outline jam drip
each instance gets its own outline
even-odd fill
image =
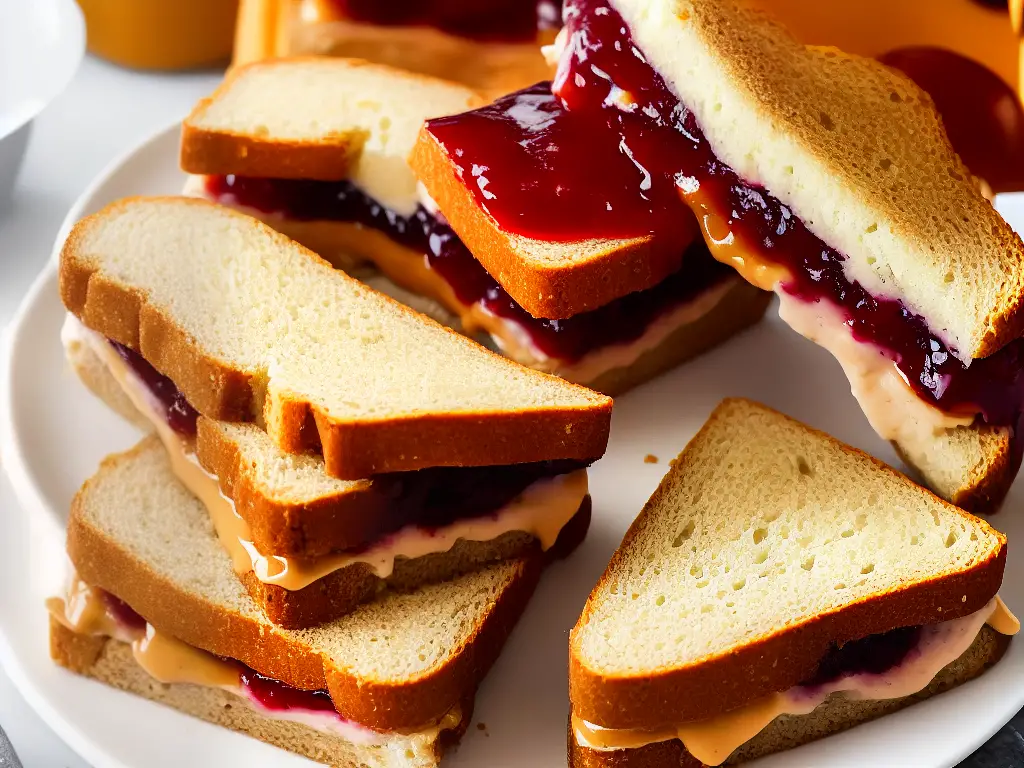
[[[254,700],[267,710],[278,711],[298,710],[329,713],[340,717],[327,690],[308,691],[295,688],[275,679],[269,678],[243,665],[240,675],[241,683]]]
[[[359,553],[378,544],[387,537],[408,526],[435,531],[465,519],[482,518],[496,514],[535,482],[589,467],[590,461],[557,460],[552,461],[496,466],[470,467],[438,467],[377,475],[373,479],[373,498],[360,514],[346,517],[343,522],[350,540],[357,542],[346,552]],[[174,405],[165,409],[168,421],[180,433],[195,438],[198,414],[170,379],[158,373],[141,355],[121,345],[111,342],[138,376],[161,402]],[[185,431],[184,424],[190,425],[191,431]]]
[[[126,346],[110,341],[111,344],[120,356],[141,380],[160,405],[164,413],[165,419],[174,431],[186,437],[194,437],[196,433],[196,425],[199,414],[188,402],[171,379],[160,373],[139,354]]]
[[[813,677],[802,683],[801,687],[817,687],[855,674],[866,674],[881,675],[900,665],[918,645],[922,636],[922,627],[915,626],[896,629],[883,633],[868,636],[839,646],[835,644],[821,660]]]
[[[534,348],[550,358],[572,363],[597,350],[638,340],[654,321],[732,276],[732,269],[715,261],[700,238],[690,245],[683,258],[684,267],[651,289],[626,295],[600,308],[562,320],[536,319],[520,306],[480,264],[452,229],[444,222],[421,208],[412,217],[403,217],[377,203],[349,182],[269,179],[226,176],[207,178],[207,191],[214,198],[297,220],[331,220],[357,223],[381,231],[405,247],[426,254],[427,266],[450,285],[459,301],[468,306],[476,304],[489,313],[522,327]],[[684,210],[688,227],[693,218]]]
[[[553,89],[570,111],[592,115],[595,134],[611,124],[623,150],[642,171],[633,192],[683,214],[683,204],[694,208],[705,224],[726,212],[712,227],[728,229],[744,251],[756,253],[762,260],[785,267],[792,278],[781,287],[787,293],[806,302],[827,301],[840,309],[856,340],[873,344],[894,362],[917,395],[949,413],[968,414],[980,412],[990,424],[1013,425],[1022,408],[1022,341],[1016,341],[992,356],[965,367],[928,328],[924,319],[908,310],[901,302],[876,296],[843,273],[844,256],[813,235],[793,212],[764,189],[747,183],[715,156],[693,114],[677,99],[635,46],[624,20],[603,0],[567,0],[564,18],[570,37]],[[628,93],[635,104],[627,109],[616,107],[616,94]],[[515,221],[501,222],[515,229]]]
[[[330,0],[344,16],[357,21],[384,26],[430,26],[455,35],[487,41],[534,42],[540,30],[556,29],[559,25],[561,0],[488,0],[482,3],[477,0]]]

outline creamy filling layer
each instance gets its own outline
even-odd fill
[[[457,708],[449,712],[438,724],[414,733],[382,733],[342,717],[333,707],[326,692],[301,691],[281,682],[262,677],[239,662],[214,655],[160,631],[120,601],[73,576],[67,595],[47,599],[47,608],[54,619],[76,634],[107,638],[130,645],[138,665],[155,680],[164,684],[188,684],[224,690],[237,696],[262,715],[272,719],[299,723],[315,730],[339,736],[352,743],[363,745],[386,746],[397,738],[433,742],[441,731],[457,727],[462,715]]]
[[[399,214],[389,213],[386,224],[377,225],[375,216],[363,221],[361,215],[332,220],[324,210],[321,218],[296,218],[288,212],[289,202],[262,199],[277,194],[289,183],[260,179],[274,186],[275,192],[255,194],[242,181],[230,194],[212,190],[216,178],[192,176],[187,180],[184,193],[225,203],[258,218],[274,217],[282,230],[317,250],[356,251],[356,255],[371,260],[379,271],[402,288],[436,301],[458,318],[466,334],[486,333],[504,354],[522,364],[585,385],[612,371],[629,367],[666,340],[674,331],[695,322],[714,309],[736,281],[732,275],[702,265],[690,272],[685,265],[679,274],[669,276],[675,291],[659,285],[562,322],[531,317],[507,295],[452,233],[432,234],[424,240],[422,251],[411,246],[409,233],[419,227],[439,229],[438,223],[425,220],[434,217],[436,205],[420,185],[419,190],[421,215],[401,222]],[[634,303],[621,309],[613,305],[624,300]],[[396,239],[392,230],[405,232],[404,238]],[[687,285],[688,274],[693,276],[693,285]]]
[[[780,715],[808,715],[835,693],[853,700],[878,700],[902,698],[923,691],[941,671],[968,650],[986,624],[1003,635],[1016,635],[1021,625],[997,595],[982,609],[965,617],[922,627],[916,645],[894,666],[882,672],[854,672],[823,683],[800,685],[764,698],[739,709],[702,721],[682,724],[676,728],[656,731],[605,728],[573,716],[572,724],[577,742],[586,748],[602,751],[636,748],[678,738],[690,754],[705,765],[716,766],[722,764],[735,750],[758,734]]]
[[[237,573],[253,572],[262,582],[294,591],[302,589],[339,570],[360,563],[367,564],[379,578],[389,578],[398,558],[410,559],[447,551],[459,540],[483,542],[492,541],[509,532],[523,532],[535,537],[545,551],[554,546],[560,533],[580,508],[588,492],[588,475],[585,469],[536,481],[504,507],[487,516],[461,519],[438,530],[407,526],[358,552],[333,554],[315,558],[289,557],[264,553],[254,544],[248,524],[238,513],[233,501],[222,492],[218,478],[205,470],[196,457],[194,443],[171,428],[150,391],[104,337],[88,329],[69,314],[62,336],[88,344],[132,403],[151,423],[166,448],[173,472],[182,484],[206,506],[219,538],[229,554]]]

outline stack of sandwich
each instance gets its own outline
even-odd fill
[[[408,292],[442,306],[467,333],[480,334],[517,362],[611,394],[619,394],[710,348],[759,320],[770,297],[712,258],[692,214],[666,219],[655,206],[624,196],[637,169],[618,152],[598,166],[584,154],[549,155],[544,147],[573,138],[547,119],[556,106],[549,90],[535,87],[490,106],[466,131],[478,146],[517,150],[488,158],[494,172],[486,196],[505,192],[500,183],[527,187],[529,209],[515,212],[519,229],[506,227],[464,196],[453,202],[452,165],[420,163],[415,174],[407,163],[423,121],[483,104],[481,97],[465,87],[367,63],[341,59],[295,59],[259,63],[236,69],[212,97],[200,103],[184,124],[181,165],[191,175],[186,191],[255,215],[347,270],[367,262]],[[478,184],[467,167],[465,184]]]
[[[586,469],[606,448],[611,404],[608,398],[506,360],[357,282],[253,218],[192,198],[137,198],[117,203],[76,225],[61,254],[60,289],[69,316],[63,332],[69,357],[85,383],[116,410],[153,433],[132,450],[106,460],[75,498],[68,528],[68,552],[77,574],[66,597],[51,601],[52,653],[58,662],[75,671],[335,766],[429,766],[468,727],[475,692],[527,603],[545,562],[576,547],[591,519]]]

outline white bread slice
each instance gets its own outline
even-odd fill
[[[346,718],[379,730],[421,729],[470,697],[499,651],[529,598],[540,572],[539,557],[508,561],[457,579],[403,594],[387,594],[332,623],[311,630],[284,630],[269,622],[242,586],[217,538],[205,508],[178,483],[156,438],[150,436],[129,452],[108,458],[75,498],[68,524],[68,554],[83,581],[116,595],[163,633],[217,655],[236,659],[265,675],[305,690],[328,690],[338,711]]]
[[[951,147],[930,98],[906,77],[875,62],[827,48],[804,47],[782,27],[740,0],[609,0],[624,19],[644,56],[697,118],[717,156],[750,182],[764,186],[797,214],[817,236],[847,256],[847,274],[877,293],[898,296],[948,341],[962,359],[986,357],[1020,335],[1024,324],[1024,245],[982,195],[969,172]]]
[[[185,172],[210,175],[234,174],[260,177],[328,180],[350,179],[378,202],[407,216],[415,212],[418,201],[416,177],[406,163],[424,119],[462,112],[482,104],[484,99],[465,86],[355,59],[299,58],[255,63],[232,69],[214,95],[199,102],[183,124],[180,164]]]
[[[988,525],[930,494],[878,461],[757,403],[726,399],[681,454],[626,535],[588,601],[570,639],[570,695],[575,714],[590,722],[613,728],[653,728],[704,719],[809,679],[830,646],[897,628],[957,618],[980,610],[998,591],[1005,561],[1005,538]]]
[[[590,459],[603,454],[607,441],[611,399],[508,361],[331,268],[326,262],[253,218],[192,198],[140,198],[121,201],[78,223],[61,251],[60,291],[66,307],[88,327],[140,352],[155,368],[171,378],[198,412],[216,420],[260,422],[277,445],[290,453],[320,447],[328,475],[358,480],[379,473],[445,465],[506,464],[562,458]]]

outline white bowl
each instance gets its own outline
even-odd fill
[[[33,119],[63,90],[73,77],[84,55],[85,39],[84,20],[75,0],[0,0],[0,206],[9,197],[25,153]]]

